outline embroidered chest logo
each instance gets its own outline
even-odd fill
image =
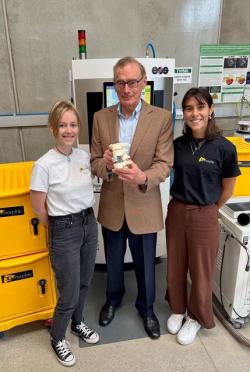
[[[81,166],[80,165],[80,169],[79,169],[82,175],[83,174],[88,174],[89,173],[89,169],[87,167]]]
[[[198,160],[198,162],[203,162],[211,164],[214,164],[214,161],[213,160],[209,160],[204,157],[201,156]]]

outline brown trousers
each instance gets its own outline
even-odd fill
[[[215,325],[213,317],[212,296],[214,270],[219,244],[219,235],[218,210],[216,205],[201,206],[188,204],[172,199],[169,204],[166,222],[167,260],[167,289],[166,298],[170,306],[173,313],[183,314],[187,311],[188,316],[196,320],[205,328],[213,328]],[[187,275],[189,269],[191,280],[191,289],[189,297],[187,291]]]

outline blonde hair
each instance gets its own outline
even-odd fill
[[[54,137],[57,137],[58,133],[58,125],[60,121],[63,114],[68,111],[72,111],[76,116],[78,125],[80,126],[81,122],[79,113],[77,109],[71,102],[67,101],[57,101],[52,107],[49,113],[48,120],[48,125],[51,130],[52,130]]]

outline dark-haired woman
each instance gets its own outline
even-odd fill
[[[173,334],[177,334],[177,340],[180,344],[185,345],[192,343],[201,327],[212,329],[215,325],[213,317],[212,298],[213,277],[214,269],[219,243],[218,209],[232,196],[236,178],[240,174],[235,146],[220,134],[221,132],[215,123],[213,103],[211,95],[205,88],[191,88],[184,96],[182,103],[184,122],[183,135],[174,141],[174,180],[170,191],[172,198],[169,204],[166,225],[167,252],[168,256],[167,265],[167,289],[166,298],[169,303],[172,313],[167,322],[168,331]],[[192,284],[189,297],[187,291],[187,275],[189,269]]]

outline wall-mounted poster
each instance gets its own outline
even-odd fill
[[[236,103],[241,101],[242,97],[249,98],[250,94],[250,45],[200,45],[199,79],[198,86],[207,87],[213,98],[214,103]]]

